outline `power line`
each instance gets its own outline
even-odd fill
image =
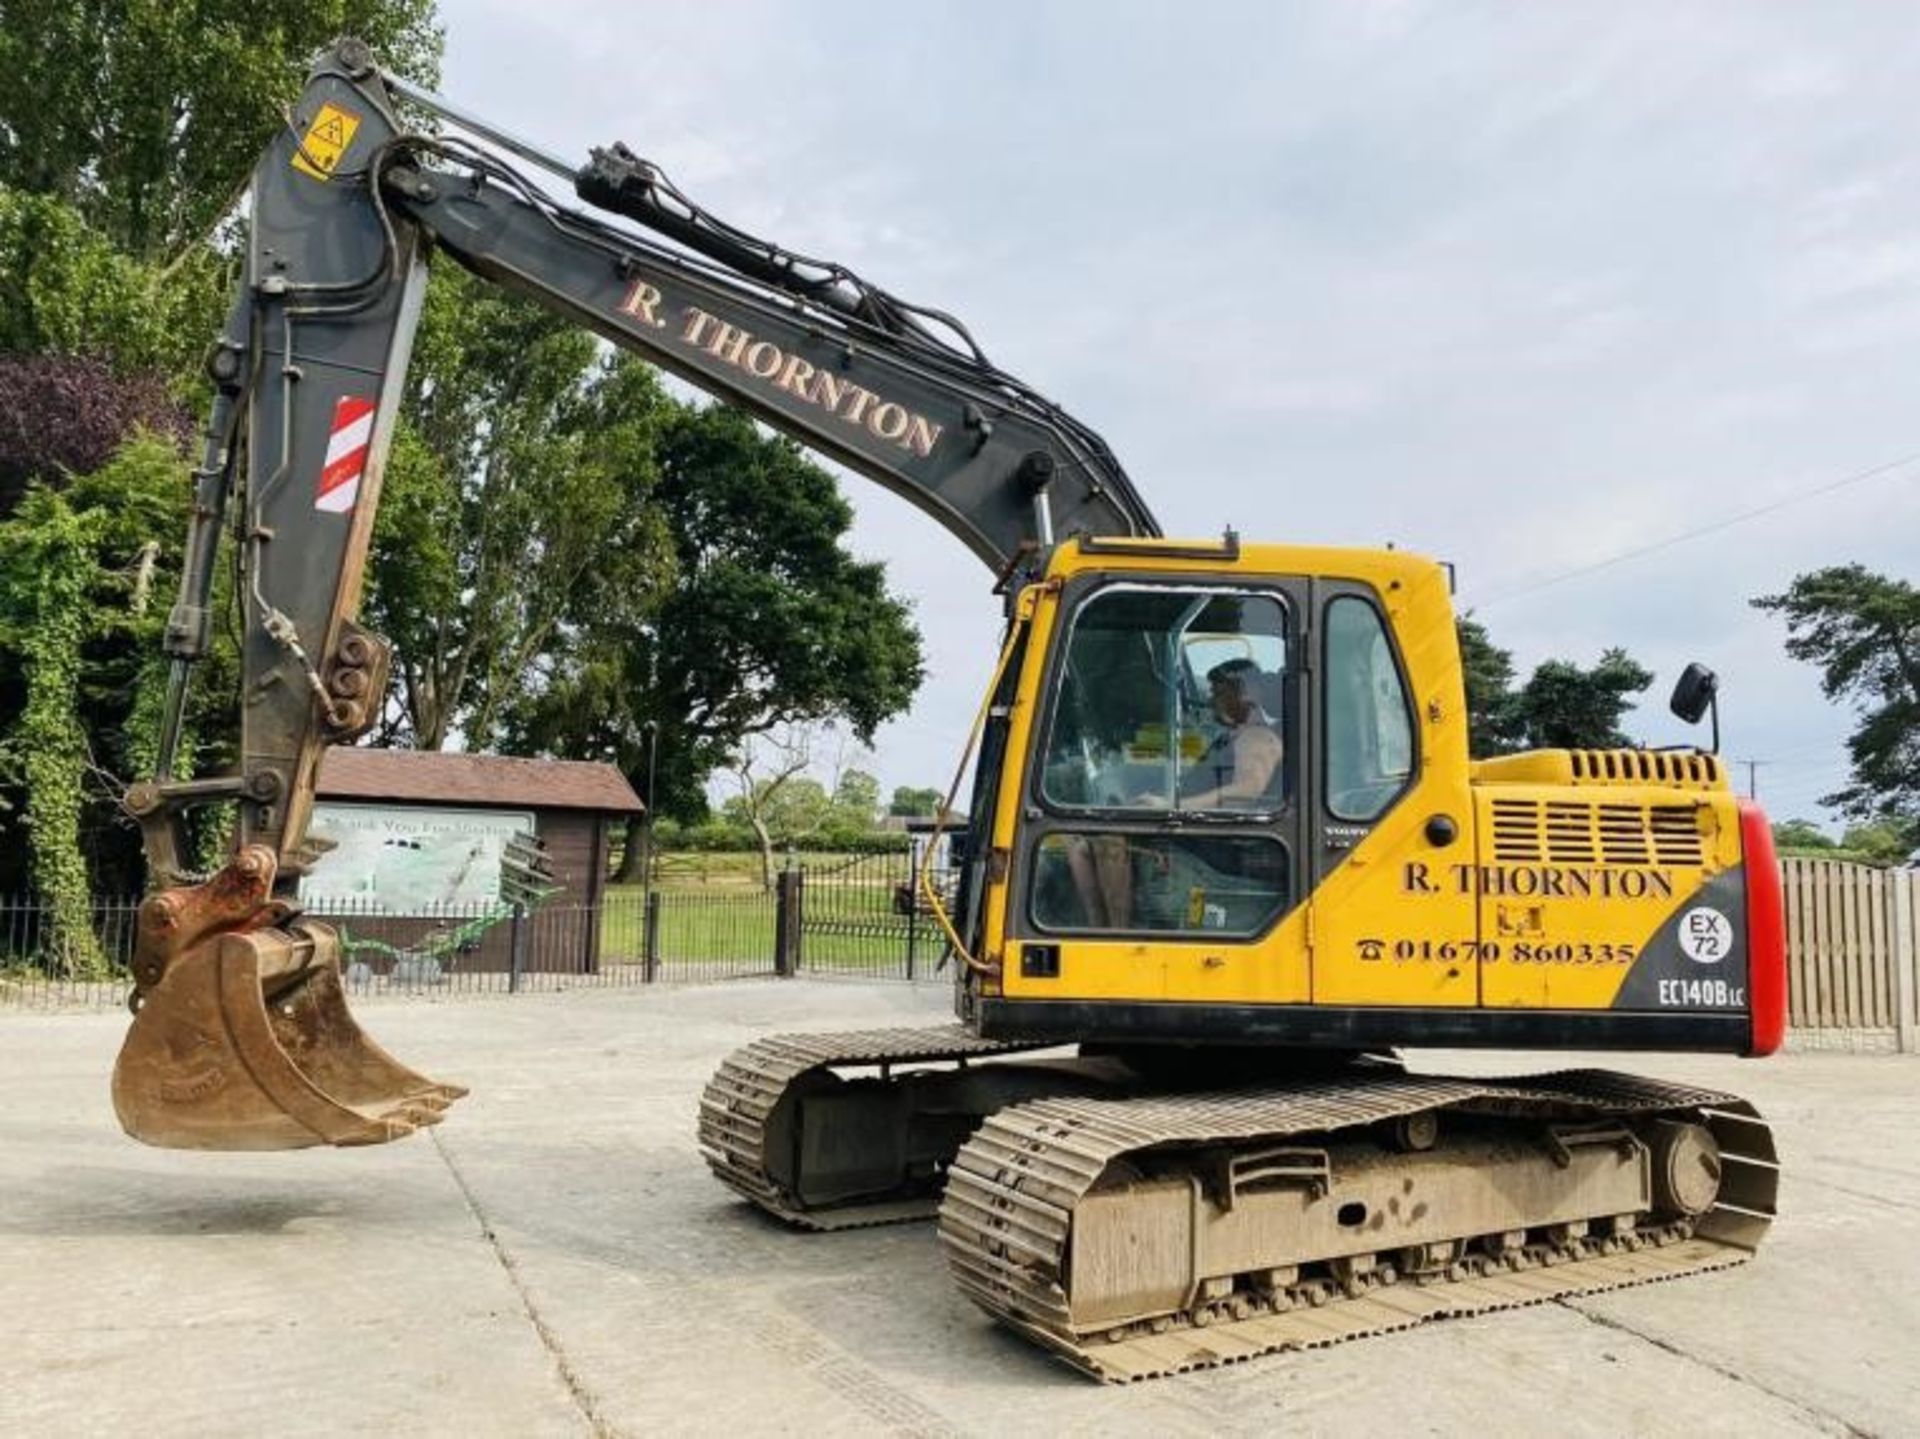
[[[1767,809],[1776,815],[1788,809],[1822,805],[1824,798],[1846,788],[1844,776],[1822,782],[1810,783],[1803,782],[1785,785],[1770,786],[1766,799]]]
[[[1808,763],[1806,756],[1820,756],[1820,763],[1828,760],[1845,761],[1847,757],[1845,736],[1795,746],[1785,750],[1776,750],[1772,762],[1787,762],[1791,765]]]
[[[1825,775],[1802,775],[1770,785],[1770,794],[1777,796],[1783,794],[1794,797],[1812,796],[1822,791],[1832,791],[1846,787],[1850,780],[1850,775],[1844,772],[1831,772]]]
[[[1822,758],[1806,758],[1790,760],[1770,759],[1765,762],[1769,767],[1800,772],[1814,771],[1829,772],[1846,768],[1849,763],[1848,756],[1843,752],[1838,752],[1828,757]]]
[[[1478,608],[1501,603],[1735,526],[1875,478],[1920,462],[1920,451],[1850,474],[1833,481],[1671,536],[1474,602],[1469,608]]]

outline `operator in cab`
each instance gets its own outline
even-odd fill
[[[1215,666],[1208,672],[1211,705],[1222,727],[1201,757],[1182,772],[1177,791],[1180,809],[1229,808],[1262,808],[1272,801],[1285,751],[1273,719],[1260,706],[1257,691],[1260,670],[1254,661],[1239,656]],[[1153,795],[1142,795],[1141,803],[1165,802]]]
[[[1139,847],[1125,835],[1064,837],[1062,846],[1086,923],[1095,928],[1181,928],[1190,896],[1248,887],[1232,855],[1214,854],[1215,865],[1186,849],[1155,841]],[[1207,674],[1211,707],[1221,728],[1201,755],[1182,768],[1177,783],[1177,808],[1263,810],[1277,804],[1285,750],[1278,727],[1259,702],[1260,668],[1252,659],[1237,656],[1213,667]],[[1155,808],[1167,806],[1165,793],[1151,790],[1134,795],[1133,806]]]

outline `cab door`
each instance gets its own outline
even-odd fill
[[[1440,697],[1417,694],[1399,643],[1406,606],[1356,582],[1316,582],[1310,713],[1314,736],[1308,844],[1313,883],[1309,920],[1313,1003],[1334,1006],[1472,1006],[1478,999],[1476,906],[1472,890],[1470,794],[1464,767],[1434,763],[1431,729],[1443,713]]]
[[[1148,571],[1084,576],[1065,585],[1059,601],[1063,624],[1028,692],[1048,697],[1023,744],[1026,757],[1006,921],[1009,949],[1003,980],[1006,998],[1296,1004],[1309,999],[1300,897],[1304,890],[1301,758],[1287,733],[1302,682],[1294,659],[1307,582],[1283,576]],[[1233,677],[1229,704],[1259,749],[1277,756],[1254,793],[1238,793],[1239,752],[1210,686],[1214,676]]]

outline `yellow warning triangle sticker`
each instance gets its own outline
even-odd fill
[[[360,123],[360,117],[351,111],[328,102],[321,109],[304,134],[291,159],[291,167],[321,181],[326,181],[340,162]]]

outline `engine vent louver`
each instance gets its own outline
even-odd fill
[[[1492,851],[1496,863],[1528,864],[1696,867],[1704,862],[1704,841],[1693,806],[1647,806],[1501,798],[1492,801]]]
[[[1574,780],[1709,785],[1721,783],[1722,773],[1717,756],[1696,751],[1668,750],[1606,749],[1567,751]]]
[[[1557,863],[1592,864],[1598,857],[1593,831],[1593,806],[1582,803],[1549,802],[1545,806],[1545,829],[1547,854]]]
[[[1540,822],[1540,806],[1534,801],[1496,799],[1492,805],[1493,848],[1496,861],[1510,863],[1539,863],[1544,856]]]
[[[1704,863],[1704,840],[1697,815],[1692,809],[1682,806],[1656,806],[1647,811],[1649,830],[1657,861],[1666,865],[1699,865]]]

